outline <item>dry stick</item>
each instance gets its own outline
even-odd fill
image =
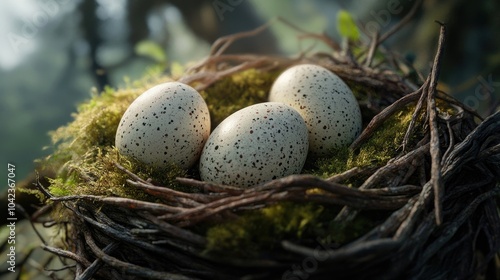
[[[429,180],[424,186],[417,200],[413,205],[409,214],[405,220],[401,223],[395,233],[393,238],[401,240],[408,240],[407,239],[413,230],[416,225],[417,221],[421,216],[427,202],[432,192],[432,186]]]
[[[459,101],[454,97],[441,90],[437,89],[437,93],[436,98],[443,100],[451,104],[456,106],[462,110],[463,111],[465,111],[470,114],[482,121],[485,119],[481,116],[475,111],[469,108]]]
[[[141,201],[133,199],[118,197],[106,197],[91,195],[73,195],[69,196],[59,197],[54,197],[50,200],[57,201],[87,200],[95,202],[99,202],[107,204],[126,208],[130,209],[141,210],[146,210],[154,212],[172,213],[176,213],[180,212],[184,209],[182,208],[170,206],[164,204],[160,204],[149,202]]]
[[[389,173],[402,166],[412,161],[416,158],[420,157],[426,154],[429,145],[425,144],[408,153],[401,157],[396,159],[392,162],[387,164],[376,171],[358,188],[361,189],[367,189],[371,188],[380,180],[386,177],[388,172]]]
[[[303,33],[303,37],[304,35],[319,39],[326,43],[329,47],[335,51],[340,51],[341,49],[340,45],[336,42],[332,40],[329,36],[317,34],[306,31],[303,29],[292,23],[281,17],[277,17],[277,20],[281,22],[296,31],[302,33]]]
[[[374,53],[379,45],[393,35],[408,23],[415,15],[418,9],[422,2],[422,0],[418,0],[412,7],[408,14],[392,28],[387,32],[380,36],[377,31],[372,38],[370,45],[369,52],[365,64],[368,67],[372,64],[373,54],[370,55],[370,51]],[[366,26],[361,21],[357,23],[361,27]],[[367,30],[363,28],[360,29],[367,35]],[[359,57],[363,56],[364,51],[358,56]]]
[[[102,260],[98,258],[95,261],[85,269],[85,271],[76,277],[75,276],[75,280],[88,280],[93,279],[94,276],[103,265],[104,264]],[[113,251],[117,248],[119,243],[113,242],[115,243],[108,244],[103,250],[103,252],[107,253],[111,253]]]
[[[187,277],[177,274],[156,271],[143,267],[121,261],[115,258],[110,256],[101,250],[97,245],[91,235],[85,227],[83,231],[86,242],[89,247],[94,254],[100,259],[107,264],[114,268],[131,275],[151,279],[162,279],[185,280],[189,280],[194,278]]]
[[[446,32],[446,28],[444,24],[438,22],[441,26],[437,52],[435,56],[430,78],[429,92],[427,94],[427,109],[429,118],[430,132],[431,174],[431,180],[434,190],[434,202],[437,226],[442,223],[442,206],[443,186],[441,172],[441,156],[439,134],[439,129],[437,121],[438,115],[437,117],[436,101],[435,96],[440,67],[440,61],[444,47]]]
[[[370,43],[370,45],[367,56],[365,64],[365,68],[366,66],[368,68],[371,67],[372,61],[373,63],[374,54],[377,49],[378,42],[379,38],[379,33],[377,32],[375,32]]]
[[[282,241],[281,244],[284,249],[291,252],[305,256],[313,257],[317,259],[319,254],[326,258],[326,260],[334,262],[335,261],[344,261],[349,260],[358,261],[363,258],[371,257],[375,257],[382,252],[388,253],[397,250],[402,244],[400,241],[389,238],[379,238],[381,239],[371,240],[361,243],[353,243],[342,247],[338,249],[334,249],[320,250],[293,243],[289,241]]]
[[[386,177],[386,174],[391,171],[408,162],[412,161],[416,158],[423,156],[426,152],[428,150],[429,144],[425,144],[403,156],[393,162],[382,167],[376,170],[358,189],[367,191],[370,188],[381,179]],[[348,220],[354,218],[358,211],[347,206],[344,206],[339,212],[333,220],[339,222]]]
[[[225,52],[234,42],[240,39],[255,36],[266,30],[270,27],[272,23],[278,19],[274,18],[260,26],[252,30],[229,35],[218,38],[213,44],[210,51],[210,56],[218,56]]]
[[[460,213],[456,215],[456,219],[447,226],[447,230],[442,234],[438,236],[437,240],[430,244],[423,253],[421,261],[424,263],[433,256],[439,250],[454,236],[456,232],[459,228],[474,212],[478,208],[480,204],[486,200],[496,196],[500,194],[500,190],[498,188],[482,194],[478,196]]]
[[[201,181],[190,178],[187,178],[179,177],[175,179],[180,183],[186,185],[188,185],[200,188],[206,191],[217,193],[225,193],[233,195],[238,195],[244,192],[244,190],[240,188],[237,188],[232,186],[212,183],[210,182]]]
[[[365,168],[355,167],[339,174],[334,175],[326,179],[327,180],[325,181],[338,183],[346,180],[363,173],[364,172],[370,168]]]
[[[380,37],[377,43],[377,47],[379,45],[391,36],[393,35],[409,22],[413,17],[416,13],[423,1],[422,0],[418,0],[412,7],[408,14],[392,28],[388,31],[382,35]]]
[[[444,154],[443,153],[442,159],[441,166],[443,165],[445,160],[449,155],[453,149],[455,144],[454,133],[452,127],[451,128],[449,117],[447,120],[446,118],[446,123],[448,131],[449,137],[449,142],[448,147]]]
[[[409,141],[409,139],[412,134],[419,114],[423,106],[424,101],[426,98],[428,90],[427,91],[429,80],[429,78],[427,78],[423,85],[422,85],[418,91],[420,92],[420,97],[417,103],[407,130],[403,139],[402,146],[403,152],[405,152]]]
[[[251,204],[262,203],[267,204],[289,199],[293,200],[314,201],[328,203],[336,203],[342,205],[348,205],[361,208],[378,208],[382,209],[393,208],[400,204],[400,199],[403,204],[408,200],[404,196],[415,192],[415,188],[402,188],[400,191],[393,188],[382,189],[375,191],[354,189],[335,183],[326,181],[311,175],[292,175],[287,177],[275,180],[250,189],[238,196],[226,197],[191,209],[187,209],[177,214],[168,214],[158,217],[161,219],[165,219],[177,221],[182,220],[190,220],[183,222],[183,225],[191,224],[226,210],[237,209]],[[306,195],[305,190],[318,188],[328,192],[327,194],[322,194]],[[182,179],[185,184],[197,184],[203,183],[192,179]],[[370,204],[365,202],[370,200]]]
[[[224,53],[227,49],[231,45],[236,41],[240,39],[255,36],[259,34],[267,29],[276,21],[280,22],[284,24],[294,30],[298,32],[302,33],[301,37],[308,38],[313,38],[318,39],[324,42],[331,48],[336,51],[340,51],[340,46],[336,42],[332,40],[327,36],[323,34],[317,34],[309,32],[293,24],[285,19],[281,17],[277,17],[272,19],[266,23],[252,30],[222,37],[215,41],[211,48],[210,55],[213,56],[218,56]]]
[[[177,191],[167,187],[156,186],[150,183],[143,183],[143,182],[128,180],[127,178],[127,183],[135,187],[142,189],[146,192],[157,197],[166,199],[170,201],[179,201],[188,206],[195,206],[201,203],[205,203],[211,201],[210,196],[202,194],[196,193],[188,193]],[[181,202],[180,198],[184,199]]]
[[[417,100],[419,96],[421,88],[416,91],[404,96],[386,108],[381,112],[374,117],[367,126],[358,138],[351,144],[350,149],[355,150],[359,148],[361,144],[368,140],[376,130],[378,128],[389,118],[395,113],[399,111],[403,107]]]
[[[143,179],[137,175],[127,169],[117,162],[114,162],[114,164],[118,169],[122,171],[135,180],[135,181],[140,182],[147,184],[149,183],[149,182]]]
[[[148,212],[138,214],[149,220],[154,224],[162,231],[167,233],[172,236],[179,239],[193,243],[200,246],[206,246],[206,241],[205,237],[199,235],[189,230],[186,230],[161,220]]]
[[[488,157],[495,155],[497,155],[497,157],[500,153],[500,144],[498,144],[482,151],[481,152],[477,158],[477,160],[483,160]]]
[[[193,75],[182,78],[179,81],[183,83],[189,84],[201,79],[205,79],[206,80],[204,84],[194,87],[199,91],[203,90],[207,88],[215,82],[220,79],[248,69],[255,68],[260,64],[267,61],[264,59],[256,59],[258,60],[244,62],[240,64],[225,70],[216,72],[203,72],[197,73]]]

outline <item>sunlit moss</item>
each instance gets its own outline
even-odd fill
[[[385,164],[390,159],[398,154],[401,150],[403,140],[414,111],[414,106],[408,106],[398,112],[384,122],[384,124],[360,147],[359,152],[355,153],[349,160],[347,166],[349,168],[356,167],[375,166]],[[417,125],[417,132],[420,127]]]
[[[132,159],[121,156],[115,148],[109,147],[103,149],[95,147],[91,149],[85,154],[76,160],[68,162],[66,174],[57,178],[52,180],[50,188],[51,192],[56,196],[71,195],[82,195],[86,194],[135,198],[135,199],[152,201],[156,199],[130,186],[126,185],[126,179],[130,179],[129,176],[119,169],[114,163],[118,163],[140,176],[144,176],[144,178],[154,177],[158,184],[166,187],[175,188],[179,188],[174,179],[180,176],[186,176],[185,171],[179,168],[173,167],[165,169],[160,169],[145,165]]]
[[[240,109],[257,103],[266,102],[268,98],[268,93],[274,81],[280,72],[264,72],[252,69],[224,78],[218,81],[205,90],[200,93],[208,105],[211,117],[212,128],[214,128],[228,116]]]
[[[414,107],[410,105],[395,114],[385,121],[383,125],[375,131],[371,137],[356,151],[352,151],[347,147],[343,147],[336,150],[331,158],[322,158],[318,159],[312,163],[310,172],[322,177],[328,177],[342,172],[355,167],[362,167],[379,166],[385,164],[390,159],[397,155],[401,150],[403,139],[412,118]],[[414,142],[422,132],[422,126],[420,122],[417,122],[415,133],[410,137],[410,147]]]

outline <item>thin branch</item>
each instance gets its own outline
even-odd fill
[[[436,222],[439,226],[442,222],[442,207],[443,185],[441,171],[441,155],[439,135],[439,128],[437,122],[437,113],[435,97],[436,95],[436,90],[439,74],[441,57],[443,52],[446,34],[446,28],[444,24],[439,23],[441,26],[437,52],[436,53],[430,77],[429,91],[427,95],[427,110],[429,118],[430,132],[430,150],[432,162],[431,165],[431,182],[433,186],[435,199],[434,202],[436,217]]]

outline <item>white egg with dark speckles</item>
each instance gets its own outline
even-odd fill
[[[210,118],[207,105],[199,93],[191,87],[185,84],[177,82],[168,82],[152,87],[134,100],[122,117],[116,133],[115,144],[121,154],[131,156],[145,163],[160,167],[166,167],[172,164],[182,168],[189,168],[197,161],[210,132]]]
[[[304,119],[309,130],[310,153],[317,156],[331,156],[334,149],[351,144],[360,133],[362,129],[362,118],[358,102],[349,87],[336,75],[324,67],[310,64],[303,64],[291,67],[282,73],[276,80],[271,88],[269,100],[275,102],[282,102],[296,109]]]
[[[247,187],[289,175],[300,173],[306,160],[308,149],[308,133],[306,124],[298,112],[289,106],[281,103],[268,102],[253,105],[242,109],[227,117],[212,133],[206,143],[200,158],[200,174],[202,180],[241,187]]]

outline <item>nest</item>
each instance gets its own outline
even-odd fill
[[[500,219],[498,210],[500,167],[500,113],[494,114],[477,124],[478,115],[436,88],[445,29],[442,25],[439,45],[431,74],[426,78],[414,83],[395,71],[403,64],[391,58],[395,70],[388,70],[387,64],[372,66],[373,56],[380,39],[376,36],[362,58],[354,58],[349,51],[322,35],[302,33],[303,37],[316,38],[332,46],[334,55],[321,53],[303,54],[294,59],[263,56],[224,54],[224,49],[236,39],[258,33],[260,29],[247,33],[223,38],[215,44],[212,54],[203,62],[191,68],[181,80],[202,89],[207,88],[223,77],[251,68],[263,71],[281,70],[291,65],[307,62],[324,66],[341,76],[346,82],[378,90],[383,89],[385,94],[377,99],[368,95],[360,102],[364,117],[371,119],[360,136],[349,148],[354,154],[392,116],[411,104],[413,117],[393,158],[378,166],[355,167],[326,178],[305,174],[288,176],[246,189],[214,184],[191,178],[176,178],[180,184],[198,189],[197,193],[158,186],[146,178],[142,178],[118,163],[116,167],[128,176],[127,184],[155,197],[153,202],[130,198],[89,195],[56,196],[40,185],[40,189],[52,203],[66,209],[64,224],[67,229],[64,249],[44,245],[44,249],[77,263],[73,269],[77,279],[323,279],[388,279],[401,278],[424,279],[470,279],[494,274],[494,260],[500,249]],[[378,211],[384,213],[383,218],[354,239],[340,245],[323,239],[282,239],[277,246],[256,256],[234,257],[228,251],[206,253],[207,238],[199,230],[203,225],[236,219],[245,213],[283,202],[316,204],[335,209],[334,222],[350,224],[364,211]],[[451,114],[438,110],[440,102],[453,109]]]

